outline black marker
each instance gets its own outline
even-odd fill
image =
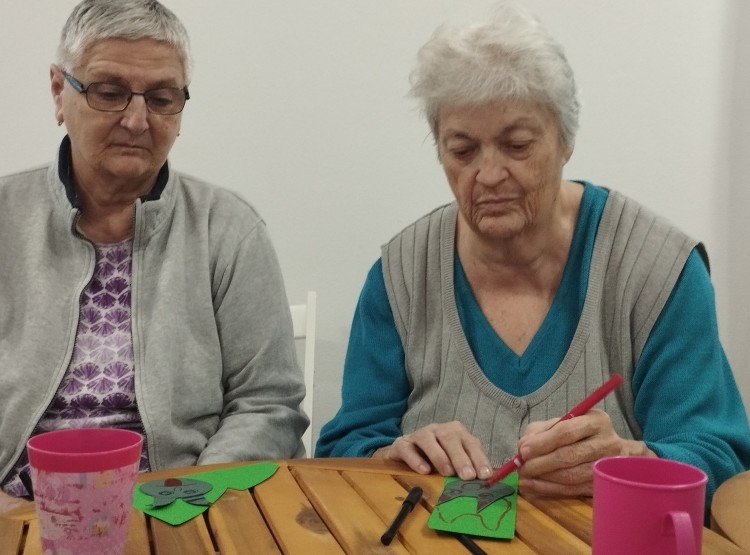
[[[27,491],[27,496],[32,502],[34,499],[33,488],[30,476],[27,470],[24,470],[19,473],[18,477],[24,486]]]
[[[381,537],[381,543],[385,545],[389,545],[394,537],[398,529],[407,515],[412,511],[413,507],[417,504],[421,497],[423,492],[421,487],[416,486],[410,490],[401,507],[398,513],[391,524],[386,531]]]
[[[474,542],[468,535],[459,533],[460,534],[456,534],[457,539],[465,546],[472,555],[487,555],[487,553]]]

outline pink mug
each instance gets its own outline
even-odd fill
[[[597,460],[593,466],[593,533],[592,546],[594,555],[699,555],[701,551],[707,476],[702,470],[687,464],[666,459],[642,457],[610,457]]]
[[[69,553],[79,555],[119,555],[124,552],[132,503],[134,485],[138,469],[143,437],[139,434],[131,431],[109,428],[86,428],[54,431],[40,434],[29,439],[27,447],[43,553]]]

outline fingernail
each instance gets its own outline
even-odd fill
[[[478,477],[481,479],[485,479],[489,478],[492,474],[492,469],[488,466],[483,466],[479,468],[478,473]]]
[[[418,467],[418,472],[425,474],[429,473],[430,469],[429,465],[425,464],[420,464]]]
[[[447,465],[441,468],[441,474],[445,476],[449,476],[453,474],[454,472],[453,468],[449,465]]]
[[[475,475],[473,467],[469,466],[466,466],[461,469],[459,473],[459,477],[463,480],[468,480],[472,479],[476,476]]]

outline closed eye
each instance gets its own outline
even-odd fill
[[[450,149],[450,154],[454,157],[460,160],[467,160],[472,157],[476,150],[474,147],[470,147],[461,147]]]
[[[524,141],[522,142],[516,142],[506,143],[505,150],[512,156],[517,158],[522,157],[528,156],[531,152],[533,144],[533,141]]]

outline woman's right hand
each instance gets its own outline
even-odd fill
[[[16,508],[26,505],[31,505],[31,502],[23,498],[14,497],[0,491],[0,514],[4,513]]]
[[[373,453],[373,457],[402,461],[415,471],[424,474],[430,473],[433,468],[443,476],[451,476],[456,475],[463,480],[486,479],[491,476],[492,471],[487,454],[479,439],[472,435],[461,422],[454,421],[446,423],[431,424],[419,429],[413,433],[399,437],[389,446],[380,448]]]

